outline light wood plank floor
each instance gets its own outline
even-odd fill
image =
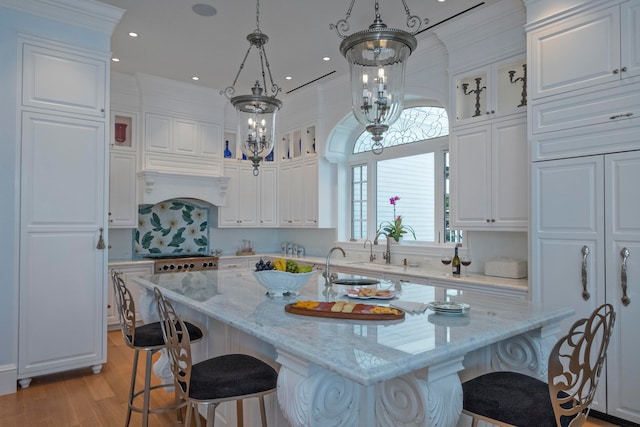
[[[101,374],[95,375],[88,369],[34,378],[29,389],[19,389],[17,393],[0,397],[0,427],[115,427],[124,426],[127,408],[127,397],[129,385],[133,351],[124,344],[120,331],[108,332],[108,361],[103,367]],[[178,426],[175,411],[164,414],[151,414],[149,425],[153,427]],[[152,397],[152,405],[169,404],[173,399],[173,394],[161,390]],[[615,425],[591,418],[586,427],[615,427]],[[136,427],[141,425],[141,415],[134,412],[130,426]],[[143,378],[140,373],[137,380],[142,384]]]

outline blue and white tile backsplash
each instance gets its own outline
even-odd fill
[[[170,200],[153,205],[139,205],[138,212],[138,228],[133,230],[133,256],[175,254],[209,254],[209,208],[180,200]]]

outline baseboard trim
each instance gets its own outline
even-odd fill
[[[14,365],[0,365],[0,395],[12,394],[17,392],[17,367]]]

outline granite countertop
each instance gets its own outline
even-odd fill
[[[272,298],[265,296],[265,290],[247,270],[174,273],[156,275],[146,278],[133,278],[136,283],[149,289],[160,286],[168,298],[256,337],[274,346],[364,385],[372,384],[462,356],[468,352],[501,340],[560,320],[571,315],[571,310],[564,308],[538,308],[527,302],[504,298],[495,295],[457,290],[453,287],[443,287],[382,280],[378,287],[395,289],[399,300],[425,302],[445,299],[447,294],[451,300],[469,303],[471,308],[467,316],[453,317],[439,315],[429,310],[419,314],[406,314],[405,319],[388,321],[364,321],[318,318],[291,314],[284,311],[284,306],[297,300],[331,301],[346,297],[341,293],[349,287],[338,285],[326,287],[320,273],[313,277],[297,298]],[[377,300],[382,306],[390,301]]]

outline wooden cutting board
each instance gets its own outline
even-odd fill
[[[332,312],[331,307],[334,303],[320,303],[320,306],[313,309],[295,307],[295,303],[285,305],[285,311],[293,314],[318,317],[347,319],[358,320],[396,320],[405,318],[405,313],[403,310],[397,309],[398,314],[386,314],[370,313],[365,310],[375,307],[375,305],[365,304],[356,304],[355,312],[348,313],[342,312]]]

